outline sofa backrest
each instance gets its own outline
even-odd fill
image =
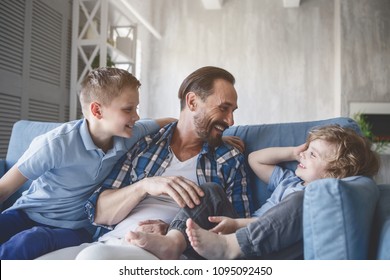
[[[272,124],[244,125],[234,126],[225,131],[224,135],[232,135],[239,136],[244,142],[246,146],[245,152],[246,156],[253,151],[267,147],[280,146],[295,146],[305,143],[307,135],[310,130],[315,127],[333,124],[338,124],[344,127],[349,127],[360,133],[360,129],[356,122],[349,118],[339,117],[330,119],[315,121],[288,123]],[[271,194],[267,189],[267,186],[250,170],[249,178],[252,185],[253,201],[255,209],[259,208]],[[290,169],[295,170],[297,162],[289,162],[282,165]]]
[[[5,172],[9,170],[18,160],[26,150],[29,146],[32,141],[35,137],[45,133],[59,126],[61,123],[20,120],[14,124],[11,135],[7,152],[5,163]],[[32,181],[27,181],[24,185],[3,203],[2,209],[5,209],[12,205],[20,196],[30,185]]]
[[[334,124],[338,124],[342,126],[347,126],[359,132],[360,130],[356,122],[349,118],[340,117],[325,120],[305,122],[285,123],[275,124],[241,125],[234,126],[225,131],[224,135],[233,135],[238,136],[244,141],[246,146],[245,153],[246,156],[253,151],[267,147],[278,146],[295,146],[304,143],[308,133],[313,127]],[[61,123],[30,121],[22,120],[15,123],[12,131],[6,159],[6,171],[15,164],[36,136],[43,134],[59,126]],[[265,184],[257,178],[253,172],[249,169],[249,178],[252,185],[253,200],[255,209],[261,206],[270,195]],[[12,205],[22,192],[28,188],[31,182],[27,181],[24,185],[7,200],[3,204],[2,208],[5,209]],[[285,164],[285,167],[295,170],[296,162],[290,162]]]

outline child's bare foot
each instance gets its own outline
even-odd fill
[[[242,253],[236,238],[234,234],[225,235],[217,234],[202,228],[198,225],[191,219],[188,219],[186,223],[187,227],[186,232],[189,238],[191,245],[198,254],[208,259],[233,259],[239,257]]]
[[[151,233],[139,232],[134,232],[130,231],[125,237],[126,241],[134,245],[144,249],[150,252],[156,256],[160,259],[178,259],[181,255],[186,247],[186,242],[181,232],[177,231],[170,231],[167,235],[163,235]]]

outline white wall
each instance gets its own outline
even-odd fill
[[[389,0],[302,0],[300,8],[283,8],[283,0],[225,0],[221,10],[213,11],[204,9],[200,0],[152,0],[146,1],[128,0],[135,5],[140,2],[151,10],[146,14],[149,20],[162,36],[161,40],[156,39],[141,26],[139,30],[144,31],[143,56],[148,59],[143,65],[141,103],[141,117],[151,117],[178,116],[179,110],[177,91],[182,80],[190,73],[201,66],[212,65],[223,67],[234,74],[237,81],[236,86],[239,96],[239,108],[235,114],[236,124],[267,123],[312,120],[335,117],[340,115],[349,116],[348,104],[351,100],[376,101],[381,102],[390,101],[390,83],[388,83],[390,43],[389,28]],[[364,76],[364,65],[370,70],[369,76]],[[353,94],[356,90],[360,91],[358,98]],[[364,93],[369,88],[369,95]]]
[[[222,67],[233,73],[237,81],[236,87],[239,95],[239,108],[236,113],[236,124],[263,123],[329,118],[334,116],[335,103],[333,99],[334,81],[334,55],[333,36],[334,6],[333,1],[303,1],[300,8],[285,9],[282,1],[270,0],[233,0],[225,1],[222,9],[215,11],[205,10],[200,1],[186,0],[162,0],[152,1],[153,15],[153,24],[164,37],[160,40],[152,39],[152,54],[148,72],[146,73],[148,84],[148,98],[147,111],[140,112],[151,117],[178,116],[179,104],[176,96],[180,83],[189,73],[202,66],[213,65]]]

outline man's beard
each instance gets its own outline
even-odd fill
[[[214,129],[215,125],[219,124],[226,127],[226,124],[222,122],[218,122],[210,120],[207,116],[198,114],[194,118],[194,123],[196,130],[196,132],[201,139],[206,142],[212,147],[217,147],[221,145],[223,141],[222,140],[222,134],[217,133],[216,137],[212,135],[212,130]]]

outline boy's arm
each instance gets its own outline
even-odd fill
[[[176,121],[178,120],[174,118],[170,118],[169,117],[165,118],[155,119],[156,123],[160,126],[160,128],[164,127],[166,125],[175,121]]]
[[[248,161],[251,167],[254,172],[260,179],[266,183],[268,183],[276,164],[287,161],[298,160],[299,158],[299,153],[305,149],[305,143],[297,147],[272,147],[259,150],[251,153],[248,157]]]
[[[228,234],[236,232],[239,229],[245,227],[252,222],[253,222],[258,218],[232,218],[224,216],[209,216],[209,221],[217,224],[214,228],[210,229],[210,231],[215,233],[222,234]]]
[[[4,176],[0,178],[0,203],[2,203],[18,189],[28,180],[24,177],[17,167],[16,163]]]

